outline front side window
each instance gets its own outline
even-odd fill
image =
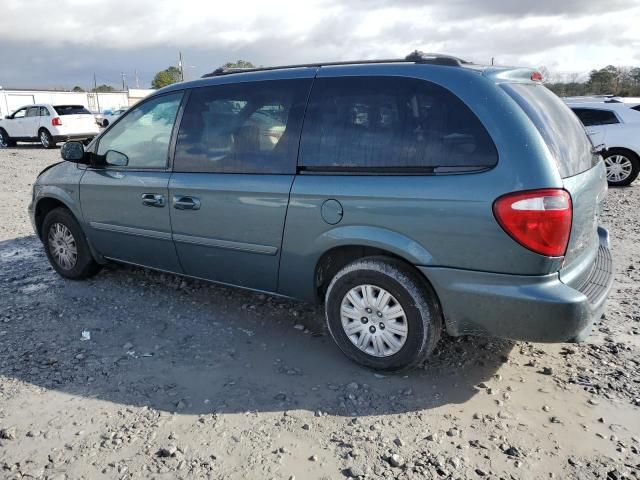
[[[197,88],[192,91],[182,119],[178,136],[174,161],[174,171],[187,172],[245,173],[291,174],[295,172],[295,168],[299,137],[307,94],[311,83],[311,79],[296,79],[238,83]]]
[[[16,119],[20,118],[24,118],[26,114],[27,109],[25,108],[23,108],[18,110],[14,113],[12,118]]]
[[[489,135],[479,120],[459,98],[449,91],[433,83],[417,79],[397,77],[339,77],[317,79],[312,90],[302,135],[300,166],[307,169],[370,171],[449,171],[488,168],[497,164],[497,151]]]
[[[182,96],[182,91],[157,97],[145,102],[132,110],[101,137],[96,155],[105,156],[108,151],[114,151],[124,155],[128,158],[127,168],[165,168],[167,164],[169,144],[173,127]]]
[[[619,122],[616,116],[612,111],[596,109],[578,108],[574,108],[573,110],[581,121],[585,127],[594,126],[616,124]]]

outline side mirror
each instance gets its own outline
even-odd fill
[[[10,115],[5,115],[5,117],[4,118],[8,120],[12,118],[11,117]]]
[[[82,143],[77,141],[69,141],[64,144],[61,148],[61,157],[66,161],[77,163],[85,163],[85,154],[84,147]]]
[[[105,164],[112,166],[118,166],[122,167],[128,165],[128,157],[124,154],[120,152],[113,150],[107,150],[105,157]]]

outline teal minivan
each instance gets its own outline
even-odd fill
[[[601,316],[613,278],[607,231],[598,225],[598,215],[607,191],[605,168],[576,117],[564,103],[542,85],[539,73],[528,69],[478,66],[450,56],[413,53],[405,59],[330,63],[244,70],[217,70],[204,78],[163,88],[127,111],[87,146],[70,141],[61,148],[64,161],[43,171],[34,183],[30,215],[54,270],[66,278],[81,279],[96,274],[105,262],[114,261],[324,304],[328,329],[343,353],[364,366],[383,370],[405,369],[424,361],[444,331],[449,335],[480,335],[545,342],[580,341],[588,335],[594,320]]]

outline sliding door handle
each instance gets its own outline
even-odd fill
[[[181,210],[200,210],[201,203],[199,199],[195,197],[187,196],[173,196],[173,208]]]

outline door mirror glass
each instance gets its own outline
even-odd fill
[[[113,150],[108,150],[105,155],[105,163],[110,166],[114,166],[123,167],[128,165],[129,161],[128,157],[124,154],[120,152]]]
[[[82,143],[77,141],[69,141],[64,144],[61,149],[61,156],[64,160],[76,163],[84,163],[85,155],[84,147]]]

